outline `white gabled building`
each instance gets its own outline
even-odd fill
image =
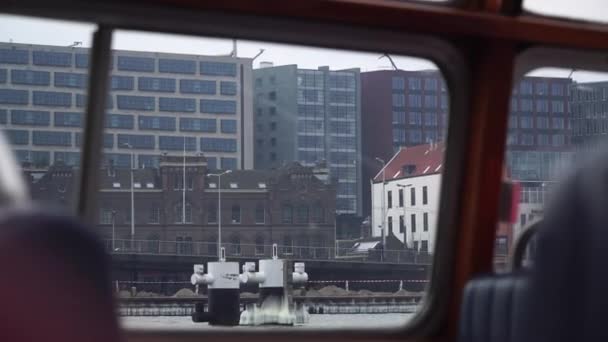
[[[371,181],[372,201],[372,235],[378,237],[393,235],[406,244],[407,248],[432,253],[434,249],[436,226],[439,207],[439,202],[444,145],[440,143],[401,148]]]

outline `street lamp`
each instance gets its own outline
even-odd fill
[[[115,223],[116,211],[114,210],[113,209],[111,213],[112,215],[112,252],[115,251]]]
[[[225,172],[214,174],[208,174],[208,176],[213,176],[218,177],[218,246],[217,250],[218,256],[218,260],[222,261],[221,248],[221,176],[233,172],[230,170],[223,171]]]
[[[404,245],[407,249],[407,231],[406,218],[407,220],[406,211],[406,196],[405,189],[403,192],[403,227]],[[413,186],[411,185],[413,184],[397,184],[397,187],[404,189]],[[412,234],[412,238],[414,237]]]
[[[386,227],[385,220],[386,222],[385,201],[385,186],[386,182],[385,171],[386,162],[382,159],[378,157],[374,159],[382,164],[382,199],[381,203],[382,219],[382,241],[384,247],[386,244]]]
[[[134,164],[134,157],[133,146],[129,143],[124,143],[123,146],[131,150],[130,157],[130,177],[131,209],[131,245],[133,249],[134,247],[135,224],[134,209],[134,169],[135,171]]]

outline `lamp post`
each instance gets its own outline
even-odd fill
[[[227,170],[223,172],[216,174],[208,174],[208,176],[214,176],[218,178],[218,246],[217,250],[218,256],[218,260],[222,261],[221,248],[221,176],[228,174],[232,172],[231,170]]]
[[[115,223],[116,211],[114,210],[113,209],[111,213],[112,215],[112,253],[116,250],[115,245]]]
[[[397,184],[398,188],[404,189],[403,192],[403,229],[404,245],[407,249],[407,231],[406,218],[407,220],[406,211],[406,197],[405,188],[407,188],[412,186],[412,184]]]
[[[134,157],[133,146],[129,143],[125,143],[122,145],[131,150],[130,157],[130,185],[131,199],[130,197],[131,205],[131,247],[134,248],[135,223],[134,206],[134,169],[135,171],[134,164]]]
[[[378,157],[374,159],[382,164],[382,199],[381,203],[382,221],[382,242],[384,247],[386,244],[386,226],[385,221],[386,223],[385,201],[385,186],[386,182],[385,171],[386,162],[382,159]]]

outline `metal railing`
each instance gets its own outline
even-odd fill
[[[292,246],[278,245],[278,257],[285,259],[310,260],[338,260],[360,262],[407,263],[429,265],[433,259],[430,254],[406,249],[402,250],[385,250],[371,249],[367,251],[356,251],[352,248],[319,247],[305,246]],[[207,257],[212,258],[217,257],[217,242],[139,240],[118,239],[114,240],[109,239],[104,241],[107,251],[111,254],[138,254],[174,256],[178,255],[187,256]],[[272,258],[272,245],[221,243],[225,249],[227,257],[237,257],[261,259]]]

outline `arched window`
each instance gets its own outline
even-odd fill
[[[234,235],[230,238],[229,243],[228,250],[230,254],[235,255],[240,255],[241,253],[241,244],[240,239],[238,236]]]
[[[184,213],[182,205],[183,204],[180,200],[174,207],[174,222],[182,224],[187,223],[192,223],[192,207],[190,203],[186,201],[185,213]]]
[[[265,253],[265,249],[264,242],[265,244],[264,236],[262,235],[257,235],[255,241],[255,254],[258,255],[262,255]]]
[[[283,204],[281,210],[281,222],[286,224],[293,223],[293,207],[289,204]]]

